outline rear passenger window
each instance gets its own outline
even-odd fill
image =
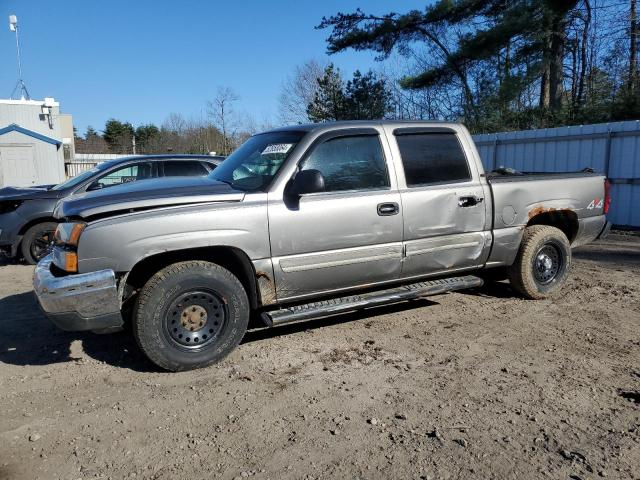
[[[325,180],[325,191],[330,192],[352,190],[362,190],[388,188],[390,184],[386,164],[379,139],[377,135],[341,137],[328,140],[316,147],[302,165],[302,170],[316,169],[321,172]]]
[[[172,161],[168,161],[164,162],[164,176],[203,176],[208,174],[208,172],[204,166],[198,161],[179,161],[176,160]]]
[[[411,187],[436,183],[451,183],[467,181],[471,178],[467,161],[461,146],[455,134],[443,133],[422,133],[400,134],[396,133],[396,138],[401,155],[404,168],[407,186]]]

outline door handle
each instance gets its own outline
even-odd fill
[[[458,204],[459,207],[469,207],[477,205],[483,202],[484,198],[473,195],[469,196],[465,196],[459,197]]]
[[[395,215],[399,213],[399,205],[393,201],[389,203],[384,203],[378,204],[377,208],[377,212],[379,216],[390,216]]]

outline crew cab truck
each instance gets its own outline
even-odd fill
[[[37,264],[33,285],[40,304],[51,320],[63,329],[105,332],[121,329],[125,318],[130,318],[134,335],[142,351],[161,368],[174,371],[203,367],[221,359],[239,345],[252,317],[270,326],[478,286],[489,276],[507,275],[513,288],[526,298],[539,299],[556,293],[566,281],[571,263],[571,248],[606,235],[610,226],[605,217],[609,204],[606,177],[589,172],[562,174],[486,174],[468,130],[456,123],[369,121],[304,125],[277,129],[252,136],[207,177],[150,180],[70,197],[60,202],[54,214],[59,221],[52,253]]]

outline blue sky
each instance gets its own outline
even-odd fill
[[[198,115],[204,110],[206,101],[214,96],[218,86],[231,86],[241,98],[237,109],[249,113],[259,122],[277,117],[277,100],[282,82],[295,66],[309,59],[325,57],[327,30],[315,30],[323,15],[352,10],[359,6],[370,13],[401,12],[415,8],[422,9],[428,2],[424,0],[343,0],[270,0],[201,1],[189,0],[174,2],[159,0],[100,1],[94,0],[0,0],[0,97],[8,98],[17,80],[14,39],[8,27],[8,14],[18,15],[22,44],[24,77],[32,97],[36,99],[52,96],[61,102],[62,110],[73,115],[75,124],[82,134],[89,124],[100,130],[108,118],[114,117],[137,125],[150,122],[160,124],[170,112],[179,112],[187,116]],[[375,65],[372,53],[350,51],[332,56],[331,60],[347,74],[356,69],[365,70]]]

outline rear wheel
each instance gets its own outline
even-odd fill
[[[53,239],[53,235],[58,224],[54,222],[43,222],[30,227],[24,234],[21,244],[21,250],[23,257],[28,264],[34,265],[45,256],[48,254]]]
[[[154,275],[145,285],[139,295],[133,320],[134,335],[141,349],[155,364],[166,370],[177,371],[201,368],[221,360],[239,344],[247,328],[250,312],[247,295],[240,281],[229,271],[217,265],[202,261],[188,261],[170,265]]]
[[[558,291],[566,281],[571,263],[571,249],[568,239],[562,231],[555,227],[543,225],[535,225],[526,228],[518,254],[514,263],[508,270],[509,279],[513,288],[527,298],[534,299],[547,298]]]

